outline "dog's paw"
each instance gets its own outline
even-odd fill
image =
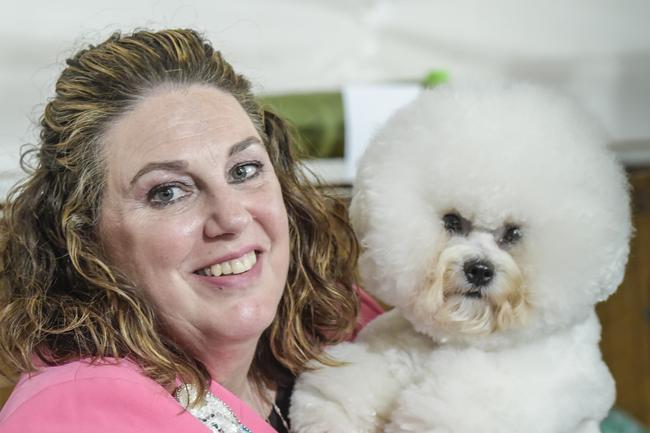
[[[311,386],[307,377],[303,377],[296,385],[293,393],[290,412],[292,431],[296,433],[377,433],[375,413],[368,413],[356,405],[344,398],[348,391],[344,388],[339,389],[336,393],[326,387]],[[330,395],[326,391],[331,391]]]
[[[293,393],[290,413],[293,428],[299,433],[376,433],[381,432],[386,418],[386,414],[391,412],[395,396],[399,391],[401,386],[395,374],[391,374],[391,366],[385,357],[370,352],[365,345],[343,344],[330,348],[329,355],[346,363],[337,367],[324,367],[306,371],[297,379]]]
[[[375,430],[361,419],[351,417],[349,412],[338,403],[321,399],[320,396],[308,395],[304,393],[294,394],[294,398],[291,408],[291,417],[292,431],[295,433],[375,433]]]

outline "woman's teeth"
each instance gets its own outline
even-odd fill
[[[233,274],[240,274],[249,270],[256,264],[256,255],[254,251],[252,251],[242,256],[232,260],[227,261],[207,267],[199,271],[199,274],[207,276],[217,276]]]

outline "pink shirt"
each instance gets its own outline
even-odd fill
[[[127,360],[121,360],[117,363],[104,362],[92,365],[86,359],[55,367],[47,367],[32,376],[23,375],[10,398],[0,413],[0,432],[5,433],[140,433],[146,432],[167,433],[205,433],[209,430],[188,412],[159,384],[142,374],[138,366]],[[211,391],[225,402],[237,416],[239,421],[256,433],[275,433],[273,429],[241,400],[215,382],[211,383]]]

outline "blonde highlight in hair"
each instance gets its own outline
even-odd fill
[[[97,229],[105,183],[102,139],[108,127],[151,91],[161,86],[210,85],[234,96],[248,114],[263,139],[281,185],[290,222],[291,258],[286,287],[274,322],[261,338],[250,374],[260,384],[273,384],[301,371],[309,359],[322,359],[321,345],[341,340],[352,329],[358,308],[353,286],[358,248],[341,203],[321,193],[297,168],[292,149],[293,141],[283,120],[261,108],[251,93],[249,82],[235,71],[203,37],[193,30],[167,30],[158,32],[138,31],[128,35],[115,34],[101,44],[81,51],[69,60],[56,85],[56,94],[43,111],[39,145],[22,153],[23,163],[31,157],[35,161],[26,179],[9,193],[0,225],[1,268],[0,273],[0,364],[8,375],[36,370],[39,364],[56,365],[80,358],[101,359],[127,357],[139,364],[148,376],[170,389],[178,378],[204,391],[210,379],[206,369],[196,358],[165,336],[164,325],[147,299],[107,261]]]

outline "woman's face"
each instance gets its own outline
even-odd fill
[[[99,234],[112,263],[129,277],[150,299],[175,338],[191,346],[230,342],[256,341],[273,319],[286,282],[289,258],[288,221],[280,185],[261,139],[248,116],[233,96],[211,87],[195,85],[180,89],[162,88],[143,98],[134,109],[115,122],[105,134],[105,151],[107,182],[101,213]]]

